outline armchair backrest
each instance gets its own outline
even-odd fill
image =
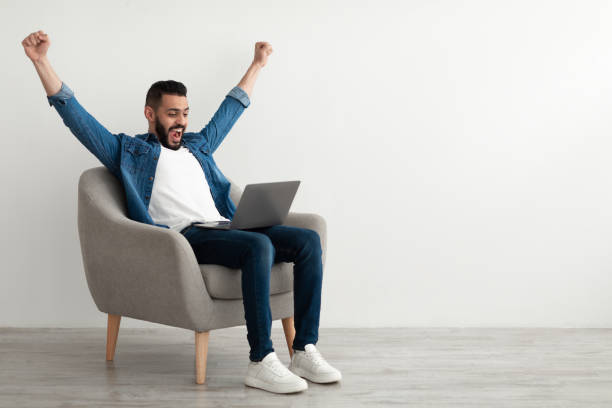
[[[95,216],[107,218],[120,218],[127,217],[127,211],[125,195],[123,188],[119,180],[109,171],[103,166],[91,168],[83,172],[80,177],[78,186],[79,192],[79,198],[91,198],[91,205],[87,208],[92,211],[96,214],[85,214],[88,216]]]
[[[93,205],[88,208],[97,214],[87,214],[87,216],[95,216],[109,218],[120,218],[127,217],[127,211],[125,193],[119,180],[109,171],[104,166],[94,167],[83,172],[80,178],[78,187],[80,195],[91,198]],[[237,206],[242,194],[242,189],[228,178],[231,184],[230,197],[236,206]]]

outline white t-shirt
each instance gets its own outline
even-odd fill
[[[228,220],[218,212],[214,203],[211,192],[201,165],[196,158],[184,145],[177,150],[173,150],[162,146],[156,170],[149,207],[149,212],[155,223],[167,225],[172,229],[179,231],[194,221],[213,221]]]

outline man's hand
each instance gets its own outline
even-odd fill
[[[49,36],[40,30],[27,36],[22,42],[26,55],[31,59],[45,89],[47,96],[55,95],[61,88],[62,82],[54,71],[46,56],[50,43]]]
[[[271,44],[267,42],[257,42],[255,45],[255,55],[253,63],[259,65],[260,67],[264,67],[266,65],[268,57],[273,51]]]
[[[239,83],[238,86],[246,92],[249,97],[251,97],[253,88],[259,72],[266,64],[269,55],[273,52],[272,47],[268,42],[257,42],[255,45],[255,54],[253,62]]]
[[[34,62],[39,61],[46,56],[47,51],[50,45],[50,41],[48,35],[41,30],[32,33],[25,38],[22,42],[26,55]]]

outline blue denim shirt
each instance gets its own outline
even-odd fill
[[[161,149],[159,141],[153,133],[148,133],[129,136],[123,133],[112,134],[80,105],[73,91],[63,82],[59,93],[47,97],[50,105],[54,107],[62,118],[64,123],[83,145],[100,160],[103,165],[122,182],[126,196],[128,217],[136,221],[167,228],[169,226],[154,223],[148,211],[157,164]],[[218,168],[213,158],[213,154],[242,113],[250,104],[250,99],[245,91],[236,85],[226,96],[218,109],[209,122],[201,131],[184,133],[181,143],[193,153],[200,164],[211,191],[214,202],[221,215],[231,220],[236,208],[229,195],[230,183]]]

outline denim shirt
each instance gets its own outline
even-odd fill
[[[120,180],[125,190],[128,216],[132,220],[166,228],[170,228],[166,225],[154,223],[148,211],[157,164],[161,149],[160,144],[154,133],[148,133],[129,136],[123,133],[112,134],[80,105],[73,92],[66,84],[62,83],[60,92],[47,97],[49,104],[57,110],[64,123],[83,145],[100,160],[109,171]],[[236,208],[229,195],[230,183],[217,166],[213,158],[213,154],[242,113],[250,104],[250,99],[245,91],[236,85],[226,96],[208,124],[201,131],[184,133],[181,142],[196,157],[202,168],[217,209],[221,215],[231,220]]]

